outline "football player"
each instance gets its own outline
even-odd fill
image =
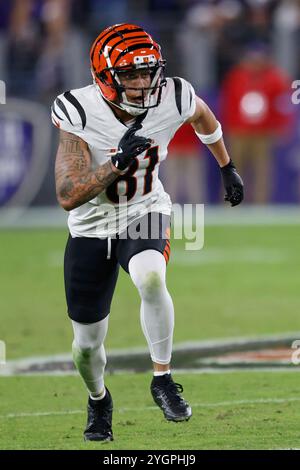
[[[183,123],[191,123],[199,139],[208,146],[219,164],[226,192],[225,199],[235,206],[243,200],[243,184],[224,146],[221,125],[207,105],[196,95],[191,84],[182,78],[165,78],[164,72],[165,66],[160,47],[144,29],[132,24],[117,24],[106,29],[97,37],[90,51],[91,69],[94,84],[60,94],[52,105],[52,121],[60,130],[60,139],[55,168],[57,198],[61,206],[69,212],[68,224],[70,235],[66,246],[64,270],[67,305],[74,331],[73,354],[75,364],[89,392],[87,425],[84,434],[85,440],[104,441],[113,440],[112,423],[113,404],[111,395],[104,382],[104,372],[106,361],[104,342],[107,331],[110,308],[120,265],[130,276],[139,293],[141,300],[140,316],[142,329],[148,344],[154,372],[150,388],[154,401],[162,410],[167,421],[187,421],[192,415],[191,408],[182,396],[183,386],[174,382],[170,371],[174,318],[173,303],[166,286],[166,267],[170,254],[170,227],[171,201],[158,177],[159,164],[166,158],[168,144],[176,131]],[[135,236],[144,231],[146,236]]]

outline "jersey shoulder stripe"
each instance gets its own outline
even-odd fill
[[[180,78],[176,77],[173,78],[175,90],[175,99],[177,108],[180,115],[182,114],[182,83]]]
[[[55,108],[55,101],[51,107],[51,110],[52,112],[58,119],[63,120],[63,119],[58,113]]]
[[[196,98],[195,91],[192,85],[188,81],[183,78],[179,77],[172,77],[170,81],[172,82],[173,86],[173,92],[175,100],[176,106],[177,110],[181,119],[181,122],[185,122],[188,119],[194,114],[196,106]]]
[[[190,103],[190,107],[192,104],[193,97],[191,89],[189,89]]]
[[[82,133],[86,131],[89,113],[89,109],[93,109],[93,105],[95,101],[95,92],[93,84],[86,87],[67,91],[59,95],[54,101],[51,107],[51,115],[53,124],[62,130],[73,133],[82,137]]]
[[[63,95],[76,109],[78,112],[81,119],[82,125],[82,129],[84,129],[86,125],[87,117],[86,119],[86,114],[83,107],[82,106],[78,100],[70,91],[66,91]]]
[[[67,109],[65,105],[59,97],[57,97],[54,103],[57,105],[68,120],[69,121],[72,126],[73,124],[73,123]]]

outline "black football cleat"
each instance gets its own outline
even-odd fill
[[[86,428],[84,432],[84,439],[88,441],[113,441],[112,424],[112,419],[113,403],[111,395],[108,389],[106,387],[106,393],[105,397],[101,400],[93,400],[89,397],[87,408],[88,415],[87,420],[87,424]]]
[[[181,421],[187,421],[192,415],[192,410],[188,403],[180,395],[183,391],[182,385],[174,382],[170,373],[162,376],[153,377],[151,384],[151,390],[152,396],[155,402],[162,410],[166,419],[170,421],[180,422]]]

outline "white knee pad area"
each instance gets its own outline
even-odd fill
[[[146,250],[132,257],[129,263],[129,272],[132,280],[139,292],[141,299],[140,319],[143,332],[147,341],[152,361],[161,364],[169,364],[171,358],[174,323],[174,310],[172,300],[166,286],[166,263],[162,254],[155,250]]]

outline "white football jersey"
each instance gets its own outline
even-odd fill
[[[162,161],[166,159],[168,145],[177,130],[195,111],[195,93],[193,87],[183,78],[167,78],[167,85],[162,89],[161,102],[157,107],[149,109],[142,123],[142,128],[135,133],[153,140],[152,147],[136,157],[127,173],[118,177],[109,187],[92,200],[69,212],[68,225],[72,237],[112,237],[117,233],[122,233],[130,223],[150,211],[159,212],[167,215],[171,215],[171,203],[169,195],[165,192],[162,184],[158,177],[159,166]],[[83,88],[72,90],[59,95],[54,102],[52,108],[52,120],[55,125],[63,130],[77,135],[87,143],[91,154],[93,168],[106,163],[110,157],[109,152],[113,149],[117,149],[119,141],[133,122],[123,124],[116,116],[109,105],[103,98],[97,85],[93,84]]]

